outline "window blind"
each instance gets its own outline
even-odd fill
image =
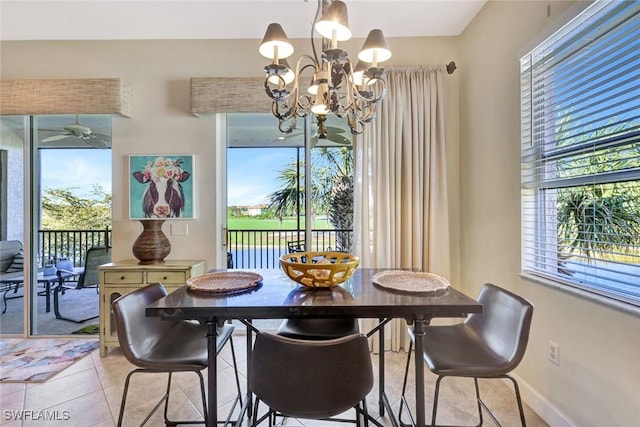
[[[606,296],[640,306],[640,2],[599,1],[593,4],[566,26],[521,59],[522,224],[523,270]]]

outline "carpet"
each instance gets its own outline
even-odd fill
[[[59,339],[0,339],[0,382],[43,382],[52,377],[90,353],[98,347],[98,340],[87,340],[63,338]]]

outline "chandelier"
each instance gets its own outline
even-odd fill
[[[320,138],[326,138],[325,120],[329,113],[346,118],[352,134],[361,134],[365,125],[374,118],[376,104],[384,98],[386,89],[386,70],[378,65],[392,57],[381,29],[371,30],[358,56],[359,61],[354,67],[346,52],[338,48],[337,42],[351,39],[351,32],[348,27],[347,7],[343,1],[318,0],[318,5],[311,29],[311,44],[313,55],[301,55],[293,70],[286,59],[292,55],[294,50],[280,24],[270,23],[258,51],[273,62],[265,67],[266,75],[264,84],[266,92],[272,102],[272,113],[279,121],[279,131],[290,134],[296,127],[296,117],[305,117],[312,113],[318,115],[318,132]],[[322,36],[322,53],[318,55],[313,29]]]

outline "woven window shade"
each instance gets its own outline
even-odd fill
[[[191,112],[195,115],[202,113],[258,113],[271,111],[271,103],[265,92],[264,85],[264,79],[260,78],[191,78]]]
[[[100,79],[50,79],[6,80],[0,82],[0,114],[7,115],[75,114],[117,114],[131,118],[131,89],[118,78],[102,78]]]

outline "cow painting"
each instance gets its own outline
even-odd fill
[[[142,170],[136,170],[131,174],[135,180],[146,187],[141,198],[142,210],[144,218],[164,219],[173,218],[182,218],[185,207],[185,195],[182,184],[191,177],[191,173],[183,169],[183,158],[171,158],[159,156],[147,162]]]

